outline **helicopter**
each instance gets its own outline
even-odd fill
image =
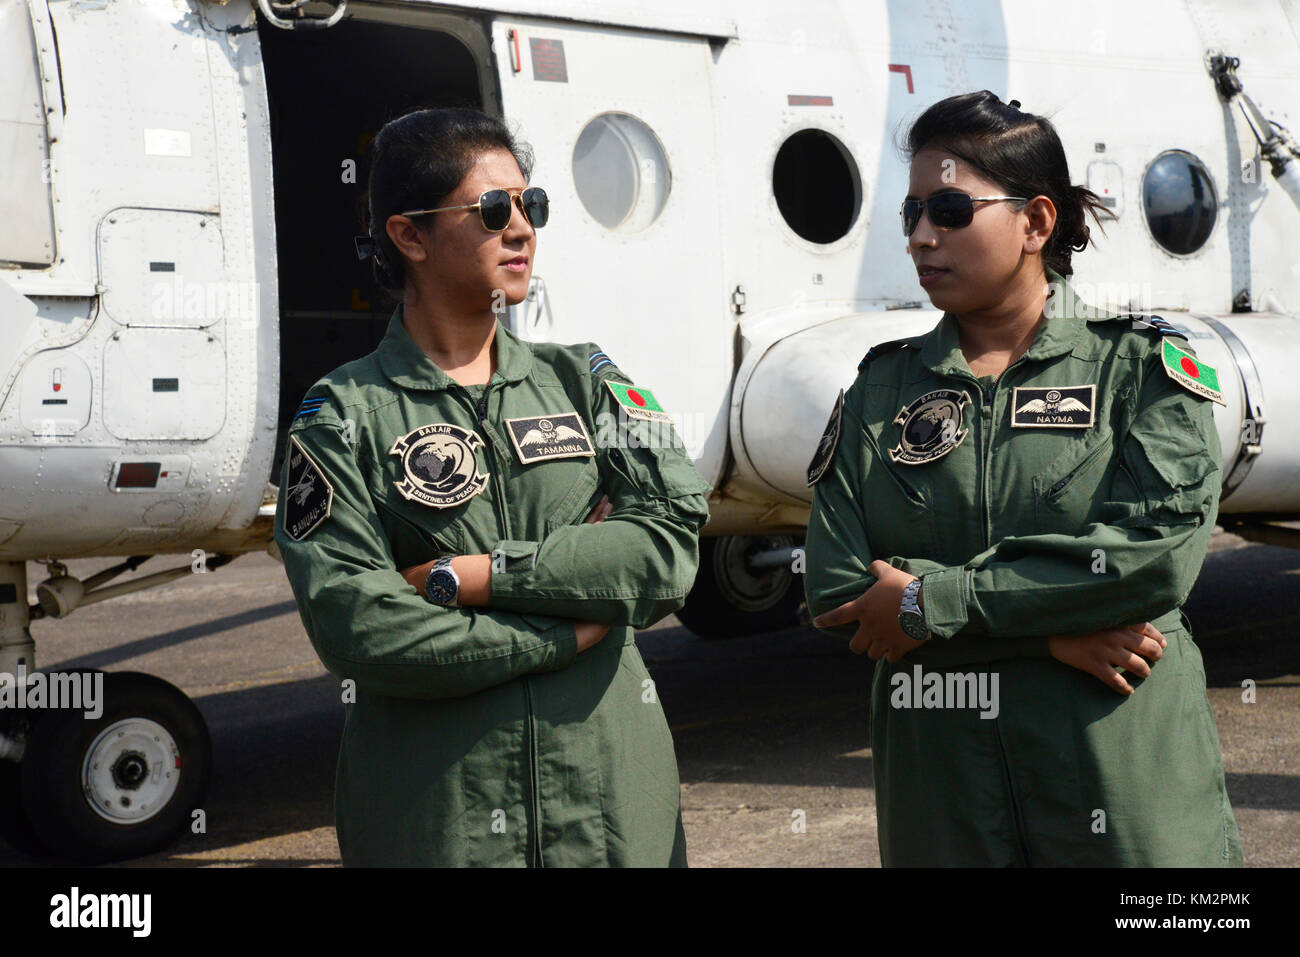
[[[526,341],[595,342],[635,381],[652,384],[712,494],[697,580],[678,618],[699,637],[732,637],[796,624],[803,596],[799,565],[812,492],[805,477],[831,407],[870,345],[931,330],[941,314],[920,297],[899,236],[898,205],[908,188],[896,132],[937,99],[986,87],[1055,120],[1075,177],[1099,195],[1115,218],[1072,280],[1082,299],[1120,311],[1161,313],[1219,373],[1224,402],[1214,410],[1225,461],[1219,524],[1246,538],[1296,547],[1300,512],[1300,260],[1300,151],[1284,123],[1300,98],[1300,4],[1209,1],[1043,5],[1021,0],[926,3],[850,0],[601,0],[0,0],[0,151],[11,160],[0,190],[0,667],[15,692],[39,675],[32,622],[49,629],[87,605],[218,569],[246,553],[275,550],[272,534],[288,424],[319,377],[376,347],[393,308],[350,243],[365,228],[367,145],[386,121],[418,108],[466,105],[503,118],[537,154],[534,176],[554,204],[526,300],[503,310],[501,322]],[[192,700],[149,674],[74,672],[94,708],[0,708],[0,817],[57,854],[89,861],[124,859],[164,847],[185,831],[211,779],[211,739]],[[121,559],[83,581],[68,573],[68,559]],[[176,565],[137,577],[141,565],[169,555]],[[29,566],[46,567],[29,603]]]

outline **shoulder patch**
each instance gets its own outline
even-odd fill
[[[315,463],[299,443],[296,437],[290,435],[288,448],[289,464],[287,474],[288,486],[285,491],[285,510],[282,519],[282,526],[286,536],[295,541],[301,541],[314,531],[330,514],[333,490],[323,471]]]
[[[841,388],[825,429],[807,471],[807,484],[810,488],[819,482],[826,472],[836,450],[841,431],[845,391]]]
[[[604,384],[609,388],[624,413],[633,418],[657,421],[671,422],[671,418],[658,402],[651,391],[645,388],[629,384],[620,383],[607,379]]]
[[[1161,345],[1161,356],[1162,364],[1168,376],[1195,394],[1226,406],[1222,393],[1215,368],[1201,361],[1188,351],[1178,347],[1168,339],[1163,339]]]
[[[877,344],[871,347],[858,365],[858,372],[861,373],[870,361],[880,356],[897,350],[907,345],[907,339],[899,339]]]

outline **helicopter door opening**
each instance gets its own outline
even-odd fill
[[[280,317],[280,392],[277,443],[271,479],[278,482],[287,428],[307,389],[320,377],[347,361],[367,355],[379,344],[396,303],[373,281],[370,262],[357,259],[352,237],[366,232],[370,140],[386,122],[413,110],[446,106],[471,107],[497,113],[494,92],[482,90],[482,77],[490,77],[487,37],[474,21],[439,16],[440,29],[348,19],[325,31],[280,30],[259,19],[259,30],[270,109]]]

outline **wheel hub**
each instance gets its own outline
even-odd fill
[[[145,718],[127,718],[114,723],[103,730],[87,749],[83,766],[82,783],[87,802],[102,817],[116,824],[138,824],[154,816],[167,805],[179,785],[181,772],[179,749],[174,738],[161,724]]]
[[[791,547],[795,542],[791,536],[731,536],[719,540],[713,552],[714,574],[719,590],[730,604],[740,611],[757,612],[767,610],[780,602],[786,593],[794,574],[792,570],[784,566],[756,569],[749,564],[749,557],[763,551]]]

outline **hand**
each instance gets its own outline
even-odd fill
[[[601,522],[613,511],[613,505],[610,503],[608,495],[603,495],[601,500],[593,507],[591,511],[584,520],[583,524],[596,524]]]
[[[897,662],[902,656],[924,644],[908,637],[901,629],[898,619],[904,587],[916,578],[882,561],[871,562],[866,571],[877,580],[861,596],[813,619],[814,627],[824,628],[858,621],[860,627],[848,646],[856,655],[866,652],[873,661],[883,657],[892,662]]]
[[[1134,690],[1115,668],[1122,668],[1142,678],[1148,677],[1151,672],[1150,666],[1142,655],[1154,662],[1161,658],[1168,640],[1150,623],[1106,629],[1081,636],[1050,636],[1047,645],[1053,657],[1066,664],[1093,675],[1120,694],[1131,695]]]
[[[595,645],[604,638],[610,627],[610,625],[587,621],[575,621],[575,631],[577,635],[577,651],[581,652]]]

